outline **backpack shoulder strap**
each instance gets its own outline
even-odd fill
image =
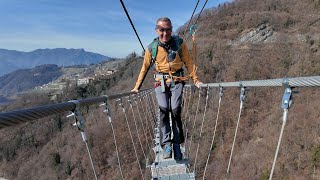
[[[176,43],[176,45],[180,47],[183,42],[183,39],[181,38],[177,35],[173,35],[172,37],[173,37]]]
[[[174,39],[176,46],[176,52],[177,50],[182,61],[182,55],[181,44],[183,43],[183,39],[178,36],[179,35],[176,35],[172,36]]]
[[[155,61],[156,55],[157,57],[158,45],[159,43],[157,38],[155,38],[152,42],[152,43],[148,45],[148,49],[150,53],[151,51],[152,57],[152,61]]]
[[[153,66],[154,69],[156,69],[155,64],[156,57],[157,55],[158,47],[159,41],[158,43],[158,38],[155,38],[152,42],[152,43],[148,45],[148,49],[152,56],[151,62],[150,66]]]

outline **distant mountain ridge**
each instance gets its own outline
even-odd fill
[[[19,69],[14,71],[14,72],[6,74],[2,76],[0,76],[0,96],[5,96],[24,91],[29,90],[35,87],[35,86],[39,86],[48,83],[53,80],[56,79],[62,75],[63,75],[63,72],[61,72],[61,68],[56,65],[52,64],[48,64],[44,65],[39,65],[32,69]]]
[[[74,49],[58,48],[53,49],[37,49],[33,51],[29,52],[25,52],[19,51],[14,50],[0,49],[0,76],[8,73],[18,69],[33,68],[39,65],[46,64],[55,64],[59,66],[67,66],[79,64],[84,64],[88,65],[93,63],[93,64],[110,59],[110,57],[106,56],[96,53],[88,52],[83,49]]]

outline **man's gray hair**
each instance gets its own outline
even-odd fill
[[[170,22],[171,26],[172,25],[171,20],[167,17],[163,17],[159,18],[156,22],[156,26],[157,25],[159,21],[165,21]]]

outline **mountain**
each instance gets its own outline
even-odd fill
[[[29,52],[23,52],[14,50],[0,49],[0,75],[8,73],[18,69],[33,68],[36,66],[43,64],[55,64],[59,66],[66,66],[80,64],[86,64],[88,65],[93,63],[97,63],[101,61],[110,59],[110,57],[95,53],[85,51],[84,49],[75,49],[57,48],[55,49],[39,49]]]
[[[0,77],[0,95],[6,96],[9,95],[24,91],[29,90],[37,86],[39,86],[50,82],[55,79],[56,79],[62,75],[61,67],[56,66],[58,65],[51,64],[47,64],[45,65],[39,65],[32,69],[20,69],[4,75]]]
[[[219,82],[319,75],[320,69],[320,0],[236,0],[231,3],[222,5],[216,8],[205,11],[199,19],[196,35],[198,74],[200,80],[206,83]],[[188,152],[192,170],[194,166],[194,158],[198,155],[196,179],[202,179],[209,148],[211,153],[205,179],[268,179],[281,129],[283,109],[280,108],[284,87],[259,87],[251,88],[247,92],[233,153],[230,173],[226,174],[239,112],[239,88],[225,88],[220,110],[214,144],[210,145],[214,129],[219,97],[217,89],[210,89],[207,112],[205,109],[205,97],[199,97],[197,92],[186,99],[190,107],[183,109],[182,118],[190,133],[186,142],[187,147],[191,146],[190,138],[194,132],[194,141]],[[79,132],[69,125],[71,120],[62,115],[58,117],[52,117],[15,127],[0,130],[0,176],[9,179],[94,179],[86,151]],[[294,89],[292,106],[289,111],[287,123],[285,127],[273,179],[320,179],[320,126],[319,122],[320,112],[319,106],[320,88],[303,87]],[[93,161],[100,179],[121,179],[117,159],[113,137],[113,128],[105,123],[106,115],[102,110],[93,106],[82,111],[86,119],[86,130]],[[95,82],[86,87],[81,87],[69,93],[77,97],[64,96],[66,100],[78,98],[83,94],[95,96],[129,91],[134,86],[143,60],[140,58],[133,61],[118,72],[118,77],[113,77],[108,81]],[[125,179],[142,179],[133,152],[123,111],[116,101],[109,102],[120,158]],[[11,109],[20,109],[35,106],[36,102],[44,99],[33,95],[11,105]],[[140,109],[144,119],[151,123],[147,110],[148,97],[141,107],[134,106],[136,113]],[[150,71],[141,89],[152,87],[154,80]],[[134,133],[135,137],[141,135],[143,144],[152,142],[152,135],[143,139],[143,133]],[[140,148],[138,150],[139,162],[143,168],[146,164]],[[128,110],[127,114],[130,123],[130,127],[134,127],[133,114]],[[148,168],[143,169],[147,179],[151,179]],[[148,155],[149,160],[154,158],[151,147]],[[204,119],[202,138],[198,136]],[[187,41],[191,51],[193,42]],[[195,152],[200,141],[199,154]],[[197,112],[197,101],[201,102]],[[184,26],[180,32],[184,32]]]
[[[117,70],[122,67],[123,61],[116,59],[108,59],[110,60],[99,62],[101,63],[88,65],[80,64],[82,65],[59,66],[55,64],[47,64],[39,65],[34,68],[26,69],[19,69],[1,76],[0,77],[0,103],[2,97],[5,102],[5,98],[13,95],[19,93],[28,91],[33,89],[38,86],[47,85],[51,83],[60,83],[66,80],[70,81],[75,82],[77,78],[91,77],[95,74],[100,75],[106,73],[107,70]]]

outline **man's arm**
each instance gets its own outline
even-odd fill
[[[152,56],[148,49],[147,49],[144,56],[144,60],[141,68],[140,73],[137,80],[135,85],[133,89],[132,88],[131,92],[138,92],[138,91],[140,88],[150,68]]]
[[[190,74],[192,79],[193,79],[194,84],[198,87],[200,87],[200,83],[201,84],[203,83],[199,81],[196,72],[195,61],[194,63],[191,57],[187,47],[185,43],[183,43],[181,44],[182,58],[183,60],[187,69],[189,74]]]

